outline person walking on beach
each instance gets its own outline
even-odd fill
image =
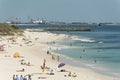
[[[47,55],[51,52],[47,51]]]
[[[31,76],[32,75],[28,74],[28,80],[32,80]]]
[[[60,60],[60,56],[58,55],[57,57],[57,61],[59,61]]]
[[[23,80],[27,80],[26,76],[24,76]]]
[[[54,54],[52,54],[52,60],[55,60]]]
[[[15,75],[13,75],[13,80],[16,80]]]
[[[21,80],[23,80],[23,76],[21,74],[20,79]]]
[[[68,77],[71,77],[71,72],[69,72]]]
[[[44,59],[43,64],[41,67],[43,73],[45,71],[46,65],[46,59]]]
[[[17,74],[15,80],[19,80],[19,78]]]

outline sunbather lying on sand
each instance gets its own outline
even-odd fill
[[[24,68],[21,70],[15,70],[18,72],[24,72],[25,71]]]

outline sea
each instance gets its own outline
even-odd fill
[[[85,67],[93,70],[98,73],[105,75],[116,77],[119,77],[120,79],[120,25],[104,25],[80,24],[34,24],[30,25],[26,24],[28,25],[17,25],[22,28],[25,28],[38,29],[34,31],[45,31],[42,29],[47,28],[89,28],[92,30],[90,31],[48,31],[50,32],[58,34],[66,34],[70,36],[68,37],[67,37],[63,40],[61,42],[57,43],[56,44],[65,46],[62,48],[60,48],[56,50],[54,50],[54,52],[59,54],[63,57],[61,57],[61,61],[63,61],[68,64],[74,66],[81,67]]]

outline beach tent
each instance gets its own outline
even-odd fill
[[[19,52],[15,52],[13,56],[15,58],[16,58],[20,57],[20,53]]]

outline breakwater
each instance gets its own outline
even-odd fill
[[[49,31],[91,31],[91,29],[89,28],[45,28],[42,30]]]

